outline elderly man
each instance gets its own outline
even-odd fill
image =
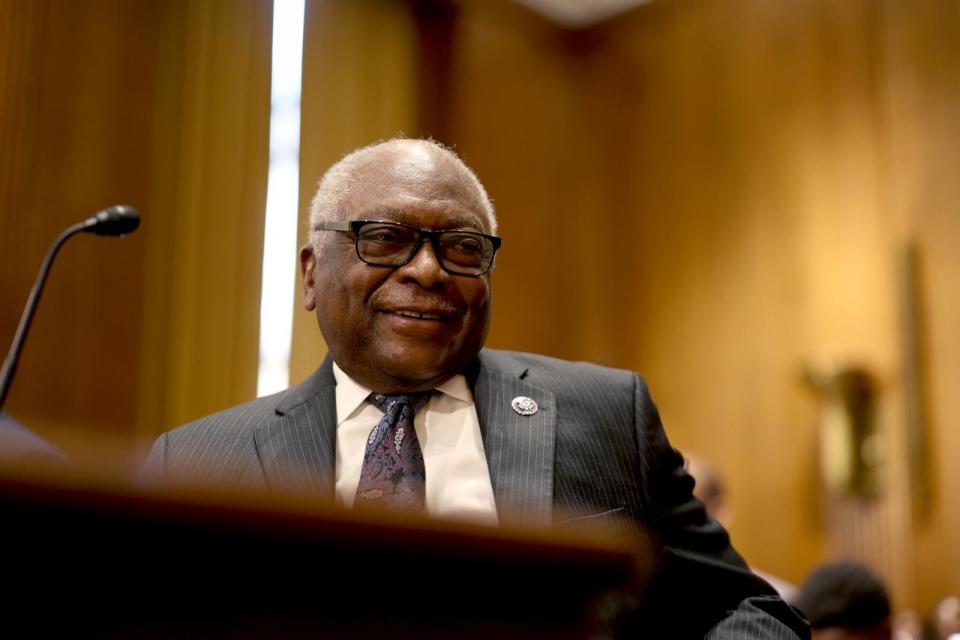
[[[330,354],[314,375],[289,390],[202,419],[160,437],[148,462],[148,473],[174,479],[276,489],[309,489],[355,508],[411,511],[491,522],[520,522],[545,525],[573,514],[600,519],[621,515],[649,529],[661,547],[660,570],[624,632],[652,638],[806,638],[805,624],[748,570],[723,531],[694,499],[681,456],[670,447],[644,382],[635,373],[532,355],[482,349],[491,311],[491,273],[499,244],[493,207],[477,177],[453,152],[432,141],[399,139],[375,144],[349,154],[324,174],[311,208],[311,242],[300,253],[305,308],[314,311]]]

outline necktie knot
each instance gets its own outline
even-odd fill
[[[409,394],[393,395],[389,395],[373,392],[368,396],[367,401],[375,406],[386,414],[397,408],[410,407],[414,416],[428,401],[433,392],[425,392]]]

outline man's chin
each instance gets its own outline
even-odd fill
[[[398,391],[414,390],[418,391],[431,389],[460,373],[461,365],[458,359],[435,360],[422,358],[425,353],[429,353],[428,349],[415,349],[405,353],[394,353],[387,357],[382,358],[380,370],[385,374],[386,379],[390,380]]]
[[[403,365],[398,362],[392,362],[389,367],[384,367],[384,372],[400,386],[404,388],[425,386],[432,388],[459,372],[451,372],[447,369],[437,366],[425,366],[421,364],[409,364]]]

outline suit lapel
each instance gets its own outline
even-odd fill
[[[307,492],[311,495],[332,500],[334,496],[335,476],[336,405],[335,394],[336,385],[332,370],[332,360],[328,357],[317,371],[308,379],[282,395],[275,409],[275,416],[255,432],[255,439],[266,479],[271,490],[302,493]]]
[[[511,361],[502,366],[490,352],[481,351],[480,364],[473,390],[487,460],[500,520],[506,523],[549,525],[552,517],[554,456],[556,421],[556,405],[553,393],[530,384],[521,379],[527,373],[524,367],[510,368]],[[512,410],[511,401],[519,395],[533,399],[538,405],[537,412],[527,417]]]

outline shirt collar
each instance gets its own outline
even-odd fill
[[[337,420],[338,424],[351,417],[364,407],[371,390],[359,384],[348,375],[334,362],[333,367],[333,372],[336,382],[336,400]],[[459,374],[438,385],[437,391],[465,403],[473,404],[474,400],[465,377]]]
[[[355,413],[362,409],[367,398],[370,394],[371,390],[362,386],[349,376],[334,362],[333,371],[336,382],[336,412],[338,425],[351,417]]]
[[[466,403],[473,404],[474,400],[470,389],[464,376],[459,373],[438,386],[436,390],[455,399]]]

